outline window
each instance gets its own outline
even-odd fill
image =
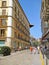
[[[42,2],[42,13],[44,9],[44,2]]]
[[[4,8],[2,11],[2,15],[5,15],[6,14],[6,10]]]
[[[19,17],[19,13],[18,6],[16,10],[16,14],[17,16],[15,17],[19,18],[18,15]]]
[[[16,11],[16,5],[15,7],[15,13]]]
[[[6,6],[6,1],[2,1],[2,5],[3,7]]]
[[[15,39],[17,36],[15,31],[14,34]]]
[[[49,0],[48,1],[48,6],[49,4]]]
[[[0,36],[5,36],[5,30],[4,29],[0,29]]]
[[[2,19],[2,24],[3,26],[7,25],[6,20],[7,19]]]
[[[1,25],[2,20],[0,18],[0,27]]]
[[[48,22],[46,20],[45,25],[45,27],[48,27]]]
[[[19,21],[23,20],[22,19],[21,11],[19,11]]]

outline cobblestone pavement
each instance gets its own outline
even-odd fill
[[[10,56],[6,56],[2,57],[0,55],[0,65],[42,65],[41,62],[40,58],[40,54],[36,54],[38,53],[34,54],[33,53],[31,54],[29,50],[24,50],[22,51],[18,51],[14,53],[13,52]]]

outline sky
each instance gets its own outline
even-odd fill
[[[42,34],[41,29],[41,21],[40,17],[41,5],[41,0],[19,0],[21,6],[24,11],[24,12],[26,15],[26,16],[28,19],[31,25],[32,24],[35,26],[31,28],[30,29],[30,35],[37,39],[40,38],[41,38]]]

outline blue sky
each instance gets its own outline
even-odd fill
[[[22,8],[24,11],[30,23],[34,25],[35,26],[31,28],[30,31],[31,36],[32,36],[37,39],[40,38],[41,38],[42,35],[41,30],[41,21],[40,16],[41,4],[41,0],[19,0],[20,4],[21,4]]]

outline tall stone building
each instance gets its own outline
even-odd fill
[[[48,44],[49,40],[49,0],[42,0],[41,11],[41,23],[42,35],[42,42],[47,42]]]
[[[20,48],[18,47],[21,46],[21,48],[25,48],[25,46],[29,46],[30,44],[30,34],[29,30],[30,28],[30,24],[23,10],[18,1],[19,0],[0,0],[0,46],[8,46],[14,49]]]

